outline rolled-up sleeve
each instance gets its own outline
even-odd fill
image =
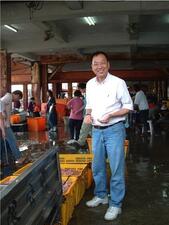
[[[119,99],[121,100],[122,108],[126,109],[133,110],[133,102],[130,95],[126,84],[124,80],[121,80],[121,81],[118,86],[117,94]]]

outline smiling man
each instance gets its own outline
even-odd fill
[[[125,193],[125,184],[124,171],[125,163],[124,152],[125,128],[124,124],[125,118],[129,111],[133,109],[133,104],[125,82],[121,79],[109,73],[110,64],[106,53],[102,52],[97,52],[92,55],[92,70],[96,76],[88,81],[86,88],[86,110],[85,123],[92,123],[93,127],[92,132],[92,148],[94,156],[92,164],[92,168],[94,180],[95,181],[94,198],[85,204],[89,207],[95,207],[101,204],[110,204],[104,218],[107,220],[114,220],[121,212],[122,203]],[[106,157],[108,157],[111,169],[110,190],[110,199],[108,199],[106,174]]]

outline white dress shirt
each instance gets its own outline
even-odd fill
[[[149,108],[148,102],[146,97],[143,91],[141,90],[137,92],[135,96],[134,104],[138,105],[139,110],[148,110]]]
[[[2,97],[1,98],[1,102],[2,102],[4,106],[4,110],[6,114],[4,122],[5,127],[10,127],[10,117],[12,110],[12,95],[11,93],[7,93]]]
[[[92,111],[93,125],[105,126],[113,124],[125,120],[125,116],[112,117],[109,122],[108,124],[101,123],[97,120],[102,118],[102,116],[108,113],[113,112],[119,111],[121,109],[127,109],[132,110],[133,108],[133,103],[128,91],[125,81],[119,78],[108,73],[107,76],[104,81],[100,83],[97,81],[96,77],[91,79],[87,82],[86,91],[86,109],[91,109]]]

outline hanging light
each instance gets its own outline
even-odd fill
[[[94,18],[92,17],[84,17],[85,22],[90,26],[93,25],[94,27],[95,23],[96,23]]]
[[[8,29],[13,31],[14,32],[18,32],[18,30],[14,27],[10,25],[4,25],[4,27],[8,28]]]

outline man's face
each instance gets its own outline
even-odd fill
[[[104,79],[106,76],[108,72],[110,66],[109,63],[106,58],[103,54],[99,54],[99,55],[93,57],[92,62],[92,70],[95,74],[97,77],[98,78]]]

